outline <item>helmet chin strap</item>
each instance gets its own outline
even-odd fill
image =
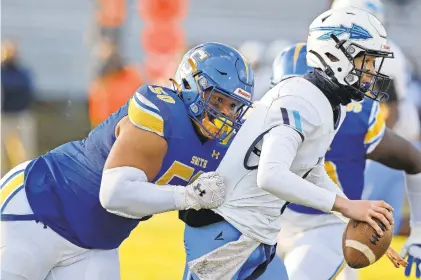
[[[172,82],[172,83],[178,94],[181,94],[182,90],[182,88],[180,84],[172,78],[170,78],[169,81]]]
[[[322,64],[325,69],[323,71],[334,83],[339,84],[337,79],[336,78],[332,69],[319,54],[312,50],[309,50],[309,52],[316,56]]]

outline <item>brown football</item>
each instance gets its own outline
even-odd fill
[[[386,230],[386,228],[381,222],[377,220],[378,225],[382,228],[384,235],[380,237],[372,227],[368,223],[350,220],[344,232],[342,240],[342,247],[345,260],[349,266],[355,269],[358,269],[366,267],[372,264],[378,260],[384,255],[391,243],[393,235],[393,225],[391,230]]]

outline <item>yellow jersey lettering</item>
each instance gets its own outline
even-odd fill
[[[362,108],[362,104],[358,102],[352,102],[348,104],[346,109],[348,113],[349,112],[352,112],[357,113],[361,112]]]
[[[174,161],[174,162],[168,169],[160,178],[156,180],[156,184],[161,185],[165,185],[169,184],[171,180],[175,178],[175,177],[183,180],[184,181],[189,182],[191,178],[194,173],[194,168],[193,168],[182,163],[177,161]]]
[[[202,158],[195,156],[193,156],[191,162],[192,165],[194,165],[204,168],[206,168],[208,161]]]
[[[197,162],[199,162],[197,157],[195,156],[193,156],[191,162],[192,165],[199,165],[199,163]]]
[[[156,87],[148,86],[148,87],[153,93],[157,94],[157,98],[158,98],[163,101],[168,103],[175,104],[175,100],[165,92],[165,90],[161,87]]]
[[[157,97],[161,100],[168,103],[175,104],[175,100],[170,96],[166,95],[158,95]]]

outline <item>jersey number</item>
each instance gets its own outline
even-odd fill
[[[359,102],[352,102],[348,104],[346,110],[348,112],[352,112],[357,113],[361,112],[362,108],[362,104]]]
[[[157,180],[156,179],[156,184],[161,185],[165,185],[170,184],[170,183],[174,178],[178,178],[186,182],[186,184],[190,183],[197,179],[203,172],[204,171],[199,171],[193,176],[195,169],[178,161],[174,161],[174,162],[162,176]]]
[[[342,187],[340,183],[338,174],[337,173],[337,168],[335,164],[331,161],[325,161],[325,169],[327,173],[333,182],[341,189],[342,189]]]
[[[153,93],[157,94],[157,97],[161,100],[165,102],[175,104],[175,100],[165,92],[165,90],[161,87],[156,87],[148,86],[148,87]]]

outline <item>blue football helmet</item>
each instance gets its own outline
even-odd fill
[[[184,56],[180,65],[177,70],[173,83],[185,104],[189,114],[204,136],[213,139],[218,139],[223,140],[233,132],[238,131],[241,126],[243,117],[246,112],[252,105],[252,98],[254,87],[254,74],[250,65],[239,51],[229,46],[219,43],[206,43],[195,47],[188,51]],[[225,115],[210,104],[211,97],[214,93],[218,93],[228,97],[240,105],[238,110],[233,118]]]
[[[271,86],[273,87],[284,79],[293,76],[303,76],[314,68],[307,66],[306,57],[307,52],[305,43],[299,43],[291,46],[285,49],[278,54],[273,63],[272,68]]]

